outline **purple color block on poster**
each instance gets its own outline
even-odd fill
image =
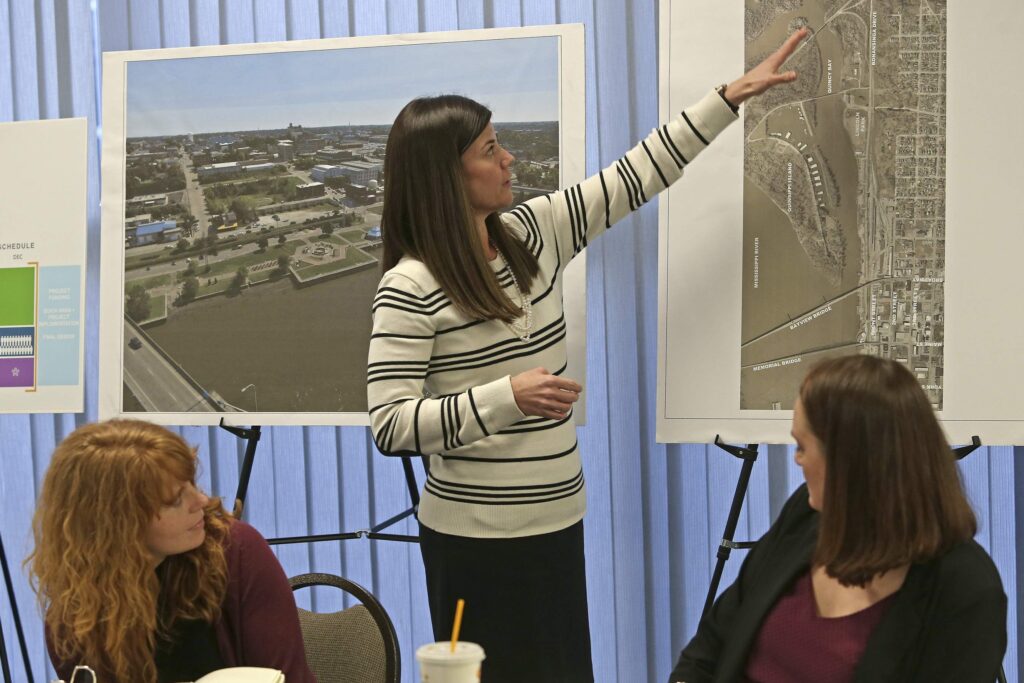
[[[32,387],[34,384],[33,372],[34,368],[34,359],[30,357],[26,358],[0,358],[0,387]]]

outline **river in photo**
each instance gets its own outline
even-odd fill
[[[831,187],[819,216],[822,221],[826,214],[840,226],[844,248],[841,273],[833,281],[810,259],[797,238],[789,215],[770,196],[749,178],[744,183],[743,292],[742,336],[744,369],[741,373],[741,408],[763,409],[787,402],[806,367],[796,369],[800,363],[753,372],[750,365],[788,357],[801,358],[803,354],[821,355],[824,348],[845,348],[855,353],[863,315],[857,294],[837,303],[832,300],[857,289],[863,281],[863,231],[859,225],[858,202],[863,201],[856,156],[843,119],[848,107],[838,86],[845,70],[843,48],[836,34],[822,29],[805,49],[819,49],[822,65],[832,65],[824,71],[814,101],[813,135],[793,114],[792,107],[782,107],[767,116],[768,130],[774,130],[780,143],[800,148],[801,169],[793,168],[792,182],[810,183],[808,163],[817,163],[817,170],[828,177],[827,187]],[[807,2],[798,10],[777,16],[771,25],[746,48],[749,56],[779,45],[788,35],[790,22],[801,17],[817,28],[826,20],[820,3]],[[811,324],[791,325],[831,304],[835,304]],[[785,175],[788,155],[778,155],[778,166],[770,172]],[[833,73],[831,94],[825,79]]]

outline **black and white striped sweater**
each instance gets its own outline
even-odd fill
[[[528,536],[564,529],[582,518],[585,508],[584,479],[572,416],[559,420],[523,416],[514,398],[509,377],[539,366],[561,375],[567,359],[562,298],[562,274],[567,263],[598,235],[680,177],[685,166],[737,117],[714,91],[678,117],[655,131],[612,165],[578,185],[525,202],[502,215],[505,222],[537,257],[541,269],[531,288],[534,321],[531,339],[524,343],[503,322],[470,320],[454,308],[423,262],[406,257],[382,277],[373,306],[373,327],[368,360],[368,398],[372,429],[378,448],[385,454],[430,454],[430,472],[419,508],[419,521],[436,532],[483,538]],[[499,258],[490,263],[509,297],[515,297],[510,273]]]

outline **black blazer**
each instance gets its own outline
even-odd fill
[[[899,592],[869,640],[855,674],[855,683],[954,683],[994,683],[1007,644],[1006,625],[1007,600],[997,570],[988,554],[974,540],[960,544],[942,557],[912,566]],[[722,593],[681,655],[668,683],[729,683],[742,680],[747,658],[764,618],[795,579],[809,568],[817,537],[818,513],[810,508],[805,484],[789,498],[777,520],[745,559],[736,582]]]

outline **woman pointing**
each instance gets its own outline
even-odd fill
[[[717,89],[648,136],[611,166],[573,187],[535,198],[510,209],[513,156],[500,145],[487,108],[467,98],[453,95],[415,99],[398,114],[387,143],[382,224],[384,273],[373,306],[374,322],[368,361],[368,402],[375,441],[384,454],[430,455],[430,469],[418,512],[421,545],[435,638],[447,638],[457,597],[468,601],[462,636],[485,647],[487,682],[593,681],[586,596],[583,525],[586,489],[571,410],[582,388],[577,379],[562,376],[567,362],[561,276],[571,259],[608,228],[673,183],[715,137],[735,119],[741,102],[797,75],[779,70],[807,32],[794,33],[777,52],[736,81]]]

